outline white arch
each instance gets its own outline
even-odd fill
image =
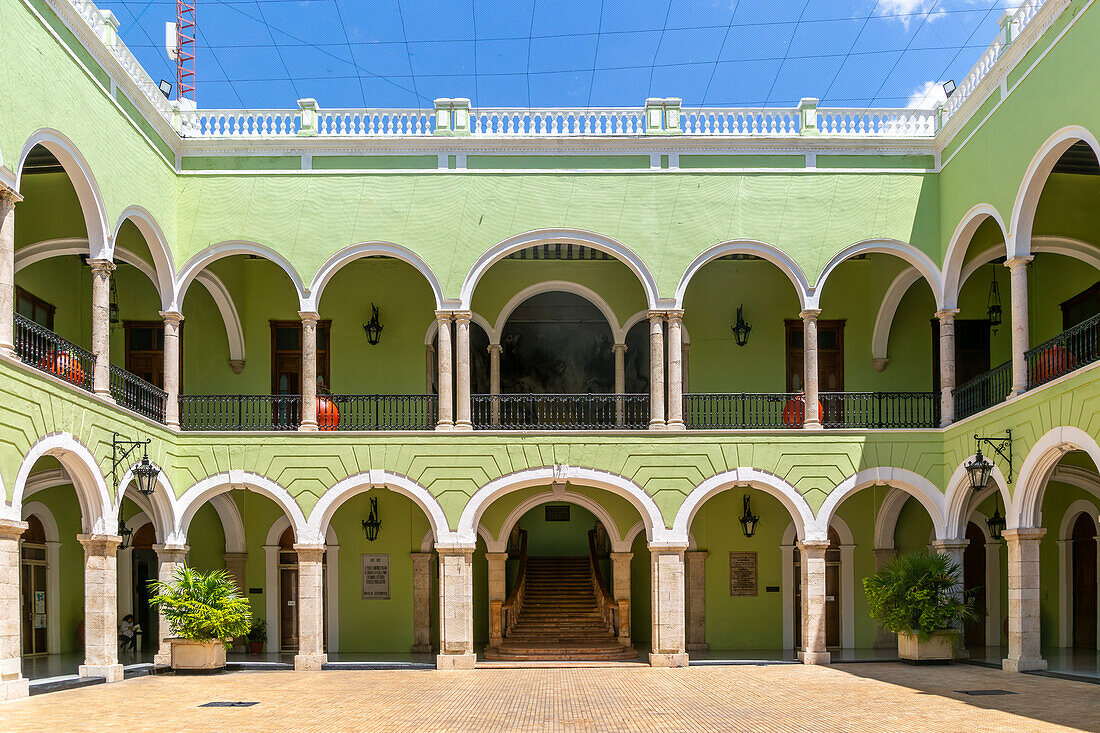
[[[640,322],[649,318],[649,310],[641,310],[636,312],[624,321],[620,329],[621,340],[617,342],[625,344],[625,340],[631,329]],[[681,322],[681,334],[682,344],[687,345],[691,343],[687,323]]]
[[[929,256],[914,246],[897,240],[882,239],[864,241],[848,246],[835,255],[823,269],[815,284],[805,307],[810,308],[819,308],[821,295],[826,282],[831,273],[844,261],[857,255],[874,253],[892,255],[909,263],[925,278],[933,292],[938,308],[942,307],[943,278],[939,269]]]
[[[177,517],[173,537],[168,540],[170,544],[186,544],[189,525],[198,509],[211,497],[236,489],[251,490],[268,497],[283,509],[295,530],[295,535],[299,542],[306,544],[319,543],[321,535],[315,535],[310,532],[302,510],[287,490],[267,477],[238,469],[234,469],[211,476],[199,481],[187,490],[178,500],[176,505]]]
[[[1073,609],[1075,592],[1074,565],[1072,534],[1078,516],[1084,514],[1090,517],[1094,527],[1100,530],[1099,511],[1096,504],[1086,499],[1077,499],[1067,508],[1061,519],[1058,536],[1059,560],[1058,564],[1059,618],[1059,647],[1072,647]]]
[[[539,294],[550,292],[567,292],[578,296],[588,301],[600,311],[610,326],[615,343],[622,343],[625,334],[620,327],[616,314],[606,300],[595,291],[583,285],[568,281],[555,280],[539,282],[527,287],[517,293],[503,306],[489,335],[491,343],[498,343],[503,329],[514,310],[527,300]]]
[[[1020,468],[1016,493],[1008,519],[1008,528],[1042,527],[1041,505],[1046,486],[1053,471],[1064,454],[1074,449],[1086,452],[1096,466],[1100,467],[1100,446],[1089,434],[1077,427],[1063,426],[1048,431],[1032,447]]]
[[[905,491],[919,501],[931,517],[937,538],[945,538],[946,497],[934,484],[925,477],[908,470],[894,467],[876,467],[862,470],[842,481],[827,497],[818,512],[818,521],[821,527],[827,527],[829,522],[834,516],[839,505],[849,496],[865,488],[873,486],[888,486]]]
[[[686,533],[682,536],[665,528],[664,520],[655,502],[642,487],[626,478],[610,472],[593,469],[556,464],[556,465],[523,470],[494,479],[478,490],[468,501],[460,517],[455,540],[461,543],[472,543],[475,539],[475,527],[479,526],[482,513],[494,500],[511,492],[535,486],[570,483],[606,490],[625,498],[639,511],[646,526],[647,535],[651,542],[686,543]]]
[[[1005,508],[1006,522],[1010,513],[1011,495],[1006,478],[995,461],[990,476],[990,485],[978,495],[974,493],[965,466],[977,457],[972,454],[965,457],[956,467],[948,481],[945,502],[945,523],[946,535],[936,535],[945,540],[959,540],[965,538],[965,530],[969,515],[982,502],[996,491],[1000,492]]]
[[[622,540],[617,526],[609,512],[595,500],[577,492],[567,491],[560,493],[548,491],[529,498],[513,509],[505,519],[495,540],[486,542],[489,552],[506,552],[508,539],[512,529],[525,513],[539,506],[552,502],[565,502],[577,505],[591,512],[607,528],[613,552],[630,552],[630,545]]]
[[[877,313],[873,329],[871,347],[873,360],[883,360],[883,367],[888,359],[888,346],[891,329],[898,308],[904,296],[910,287],[921,279],[920,273],[913,267],[909,267],[902,270],[890,284]]]
[[[909,492],[890,486],[877,512],[874,530],[874,549],[893,549],[895,542],[895,531],[901,512],[911,496]]]
[[[953,233],[946,252],[943,267],[943,288],[941,297],[936,300],[942,303],[941,307],[947,309],[957,308],[958,298],[961,287],[961,275],[967,251],[978,228],[989,218],[995,221],[1000,230],[1003,241],[1007,239],[1007,232],[1003,217],[991,204],[981,203],[976,205],[965,213]]]
[[[113,229],[112,242],[116,242],[120,229],[127,220],[132,221],[146,242],[155,270],[155,275],[151,277],[162,300],[162,310],[171,305],[169,300],[173,292],[173,276],[175,272],[174,259],[163,232],[152,215],[141,206],[130,206],[121,213]]]
[[[179,312],[183,302],[187,289],[199,272],[217,260],[236,255],[255,255],[271,261],[282,269],[288,276],[293,284],[299,299],[299,310],[306,310],[312,307],[309,296],[309,292],[305,287],[302,279],[294,267],[284,256],[267,246],[247,241],[229,241],[213,245],[194,255],[183,267],[176,277],[175,289],[169,309]]]
[[[442,288],[433,270],[423,259],[411,250],[402,246],[386,242],[365,242],[349,246],[332,255],[319,269],[313,278],[308,289],[308,302],[304,304],[303,310],[317,311],[325,287],[338,270],[352,261],[369,256],[384,256],[402,261],[412,266],[424,276],[433,292],[437,309],[442,309],[444,298]]]
[[[16,516],[21,506],[23,495],[34,465],[43,456],[52,456],[60,462],[75,489],[81,512],[82,531],[86,533],[103,534],[113,534],[117,529],[117,520],[112,523],[110,511],[112,504],[103,476],[90,450],[70,433],[58,432],[43,436],[30,448],[20,466],[15,482],[12,499],[8,505]]]
[[[489,338],[490,344],[499,343],[499,334],[495,334],[491,325],[485,317],[476,312],[471,311],[471,321],[475,324],[482,328]],[[439,321],[433,318],[426,331],[424,341],[425,346],[431,346],[436,335],[438,328]]]
[[[681,278],[675,292],[675,308],[682,308],[687,288],[695,274],[706,264],[720,257],[735,254],[749,254],[765,259],[780,269],[790,280],[794,286],[801,308],[807,308],[812,289],[807,278],[801,268],[791,257],[781,250],[769,244],[752,240],[732,240],[713,246],[694,259]]]
[[[280,639],[280,629],[281,617],[279,606],[279,557],[280,549],[279,542],[283,533],[291,524],[289,517],[284,514],[274,520],[266,535],[264,547],[266,600],[265,605],[267,630],[269,639]],[[324,574],[326,590],[327,649],[334,653],[339,651],[339,544],[337,536],[333,528],[329,526],[324,536],[325,558],[328,568]],[[305,543],[295,531],[295,544]],[[321,544],[312,540],[307,544]]]
[[[135,457],[132,464],[125,471],[120,479],[114,502],[111,506],[111,516],[119,516],[124,498],[129,498],[149,515],[155,529],[158,540],[162,542],[172,534],[176,520],[175,494],[164,470],[151,460],[158,469],[157,484],[152,495],[147,498],[135,490],[127,497],[133,478],[133,468],[141,460]]]
[[[637,535],[644,532],[646,528],[644,520],[640,520],[629,529],[624,537],[624,542],[628,548],[632,547]]]
[[[55,517],[49,508],[41,502],[34,501],[23,504],[20,517],[25,522],[32,513],[39,519],[43,527],[46,541],[46,564],[47,582],[46,586],[47,640],[47,652],[52,654],[60,652],[61,643],[60,602],[61,593],[60,572],[60,552],[61,538]]]
[[[673,525],[673,533],[678,537],[686,537],[696,513],[709,498],[725,490],[737,487],[748,487],[763,491],[778,499],[787,509],[796,527],[798,538],[824,539],[827,534],[815,533],[814,514],[805,499],[794,486],[774,474],[753,468],[742,467],[723,472],[705,480],[687,496],[677,512]]]
[[[449,541],[450,529],[444,511],[436,498],[423,486],[405,476],[378,469],[372,469],[346,478],[340,481],[322,495],[310,513],[307,526],[312,535],[318,537],[325,536],[335,512],[347,499],[375,488],[383,487],[409,498],[424,512],[438,541]],[[440,535],[449,536],[446,540]]]
[[[1060,540],[1068,540],[1072,539],[1073,526],[1078,516],[1083,513],[1088,515],[1099,528],[1098,517],[1100,510],[1095,503],[1086,499],[1078,499],[1070,504],[1067,508],[1062,517],[1057,538]]]
[[[237,309],[226,286],[214,273],[204,269],[196,275],[196,280],[209,291],[222,317],[225,326],[230,360],[245,360],[245,353],[243,331]],[[18,249],[15,255],[15,273],[28,266],[53,257],[69,255],[79,255],[87,252],[89,241],[85,238],[59,238],[35,243]],[[167,308],[166,299],[170,299],[173,291],[170,274],[166,289],[162,289],[157,269],[143,258],[124,248],[116,246],[113,253],[114,261],[129,264],[143,273],[157,289],[163,308]]]
[[[112,243],[107,230],[107,214],[99,186],[87,162],[71,140],[57,130],[43,128],[32,134],[26,142],[20,155],[16,172],[17,189],[21,187],[24,165],[29,154],[36,145],[42,145],[60,162],[77,195],[84,219],[89,246],[89,256],[94,259],[112,259]]]
[[[1086,128],[1076,125],[1070,125],[1062,128],[1049,137],[1039,148],[1026,170],[1014,201],[1009,230],[1012,234],[1009,256],[1030,256],[1030,249],[1033,226],[1039,200],[1050,173],[1064,152],[1078,142],[1084,142],[1089,145],[1095,155],[1100,159],[1100,144],[1092,133]]]
[[[513,236],[493,246],[478,258],[464,280],[460,294],[460,308],[469,310],[477,283],[492,264],[512,253],[526,248],[551,243],[565,243],[589,247],[611,255],[624,264],[638,277],[645,293],[648,307],[652,309],[656,308],[659,300],[658,291],[655,281],[644,261],[627,246],[609,237],[597,233],[575,229],[540,229]]]
[[[840,544],[850,546],[855,544],[854,534],[845,520],[835,515],[831,520],[830,528],[836,531]],[[798,539],[797,529],[793,521],[787,524],[781,539],[781,545],[794,545]]]
[[[44,503],[36,501],[32,501],[24,504],[21,509],[21,519],[24,521],[32,514],[38,517],[43,527],[47,542],[60,542],[60,532],[55,518],[52,512]]]
[[[227,492],[213,496],[209,499],[209,503],[217,513],[225,538],[225,553],[242,553],[247,552],[243,519],[236,503]]]

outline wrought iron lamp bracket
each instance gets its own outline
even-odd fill
[[[1008,471],[1006,477],[1007,483],[1012,484],[1014,473],[1012,451],[1012,434],[1010,429],[1005,429],[1005,437],[991,437],[974,435],[976,445],[979,450],[983,443],[987,445],[1008,464]]]
[[[140,446],[147,446],[151,443],[151,439],[147,439],[143,441],[135,441],[122,438],[120,434],[116,432],[112,434],[112,471],[113,487],[117,495],[119,484],[118,467]]]

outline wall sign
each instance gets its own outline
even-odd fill
[[[362,599],[375,599],[386,600],[390,599],[390,575],[389,554],[361,554],[362,582]]]
[[[758,595],[757,588],[757,552],[752,551],[729,552],[730,596],[745,597],[754,597]]]

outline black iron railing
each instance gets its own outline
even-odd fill
[[[318,419],[319,429],[326,430],[434,430],[437,420],[437,395],[412,394],[408,395],[329,395],[319,396]],[[335,405],[336,411],[335,417],[326,407],[325,400]]]
[[[15,312],[14,317],[14,344],[15,352],[23,362],[40,370],[58,377],[91,392],[94,366],[96,358],[93,353],[66,340],[51,331]]]
[[[643,429],[648,426],[650,399],[648,394],[501,394],[501,395],[472,395],[472,421],[475,429],[491,429],[590,430]]]
[[[245,430],[297,430],[301,420],[301,398],[297,395],[180,395],[179,400],[180,424],[181,430],[207,430],[222,431]]]
[[[953,390],[955,420],[957,421],[993,406],[1005,400],[1010,393],[1012,382],[1012,369],[1010,360],[960,385]]]
[[[109,365],[110,389],[112,396],[117,404],[159,422],[163,423],[165,419],[166,392],[143,379],[115,365]]]
[[[800,393],[696,393],[684,395],[684,420],[689,429],[740,429],[797,428],[802,426],[804,419],[804,404]]]
[[[1100,359],[1100,314],[1090,318],[1026,352],[1028,383],[1028,389],[1036,387]]]
[[[824,428],[872,428],[885,429],[937,427],[939,423],[940,403],[938,393],[928,392],[821,392],[820,399],[822,410],[821,421]]]

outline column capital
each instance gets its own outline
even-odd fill
[[[1047,531],[1046,528],[1016,528],[1004,530],[1002,534],[1003,539],[1007,542],[1038,541],[1044,537]]]
[[[326,549],[325,545],[303,544],[296,543],[292,546],[297,554],[300,562],[320,562]]]
[[[612,353],[626,353],[628,346],[624,343],[616,343],[612,345]]]
[[[798,316],[804,320],[816,320],[821,313],[821,309],[817,308],[809,308],[801,310]]]
[[[317,323],[320,319],[319,313],[315,311],[299,311],[298,314],[303,323]]]
[[[431,560],[432,552],[428,552],[410,552],[409,557],[415,562],[419,561],[424,562]]]
[[[963,550],[970,545],[969,540],[965,539],[945,540],[936,539],[931,544],[933,548],[939,551]]]
[[[189,545],[154,544],[152,548],[156,553],[159,561],[166,562],[183,562],[190,548]]]
[[[669,320],[682,320],[684,315],[684,309],[669,309],[664,312]]]
[[[116,265],[113,261],[106,259],[88,259],[87,262],[88,265],[94,273],[106,273],[108,274],[116,269]]]
[[[247,552],[224,552],[223,555],[223,559],[228,560],[246,560],[250,554]]]
[[[492,562],[506,562],[510,554],[506,552],[486,552],[485,555],[487,561]]]
[[[666,319],[667,311],[663,310],[648,310],[647,313],[647,317],[650,321],[657,320],[661,320]]]
[[[2,183],[0,183],[0,206],[8,204],[13,205],[23,201],[23,197],[13,189],[8,187]]]
[[[122,540],[122,537],[118,535],[98,534],[78,534],[77,539],[84,548],[86,554],[93,555],[113,556]]]
[[[823,553],[831,547],[830,541],[826,539],[817,539],[813,540],[808,539],[795,542],[796,546],[800,551],[810,553]]]
[[[1033,255],[1019,256],[1020,255],[1006,258],[1004,265],[1010,269],[1015,269],[1020,267],[1024,267],[1034,259]]]
[[[182,323],[184,320],[182,313],[174,311],[159,311],[158,314],[164,321],[176,324]]]
[[[452,311],[452,316],[456,322],[460,321],[469,323],[472,318],[472,312],[468,310],[461,310],[459,311]]]
[[[646,544],[651,553],[662,554],[673,554],[682,555],[687,551],[689,547],[687,543],[669,542],[650,542]]]
[[[466,544],[457,543],[453,544],[436,544],[435,549],[437,553],[442,556],[447,555],[465,555],[467,558],[471,558],[476,548],[476,544]]]
[[[630,561],[633,557],[634,553],[632,552],[610,552],[610,558],[614,561]]]
[[[10,519],[0,519],[0,539],[18,539],[29,526],[28,522]]]
[[[943,309],[938,309],[933,316],[942,321],[954,319],[959,313],[961,309],[955,308],[947,308]]]
[[[490,354],[502,354],[502,345],[498,343],[490,344],[487,349]]]
[[[437,310],[434,312],[437,321],[445,321],[449,322],[454,317],[454,312],[447,310]]]

